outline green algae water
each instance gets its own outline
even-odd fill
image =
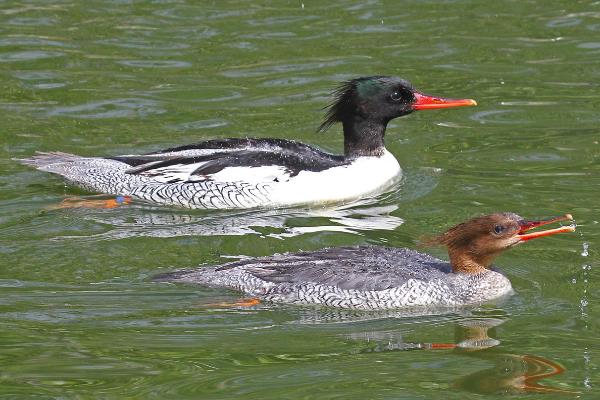
[[[186,399],[444,399],[525,397],[598,398],[600,347],[598,262],[600,193],[600,3],[592,1],[346,1],[334,2],[288,1],[260,2],[226,1],[0,1],[0,257],[0,398],[5,399]],[[39,151],[62,151],[85,155],[111,155],[148,151],[220,137],[276,137],[299,140],[341,153],[342,139],[339,125],[324,134],[315,134],[331,89],[341,80],[367,75],[398,75],[428,94],[477,99],[478,107],[418,112],[389,125],[385,144],[400,162],[406,174],[398,190],[371,201],[337,208],[203,212],[134,204],[113,209],[55,208],[66,197],[93,197],[51,175],[29,169],[12,160]],[[234,291],[151,283],[153,274],[236,258],[360,243],[417,247],[419,239],[477,214],[508,210],[530,218],[572,213],[578,222],[577,232],[531,242],[507,252],[495,262],[510,278],[517,293],[505,302],[447,314],[414,317],[400,313],[354,313],[328,309],[264,304],[248,308],[222,306],[240,298]],[[473,341],[479,341],[479,351],[467,350]]]

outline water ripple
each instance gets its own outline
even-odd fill
[[[276,17],[272,17],[261,19],[251,19],[246,21],[247,24],[253,26],[265,26],[282,25],[286,25],[301,22],[318,20],[320,17],[312,15],[310,16],[294,16]]]
[[[91,119],[112,118],[135,117],[144,117],[150,115],[161,114],[167,111],[160,107],[161,103],[153,100],[137,98],[122,98],[120,99],[98,101],[72,106],[65,106],[55,107],[47,111],[45,115],[52,116],[57,116],[75,118]]]
[[[11,37],[0,39],[0,46],[42,46],[65,47],[76,47],[72,44],[68,44],[60,41],[47,39],[36,37],[16,36],[18,37]]]
[[[227,77],[239,78],[264,76],[274,74],[304,71],[313,71],[317,69],[320,69],[339,66],[347,62],[343,60],[337,60],[333,61],[322,61],[303,63],[293,63],[273,65],[269,65],[257,67],[243,68],[239,68],[222,72],[221,74]]]
[[[32,61],[44,59],[60,57],[64,57],[66,54],[62,52],[54,51],[32,50],[26,51],[6,52],[0,53],[0,63],[5,62],[13,62]]]
[[[198,102],[203,103],[222,102],[242,98],[242,93],[236,90],[233,90],[227,87],[216,87],[196,86],[192,89],[161,89],[143,93],[148,96],[159,98],[164,101],[192,102],[193,103]]]
[[[13,77],[14,76],[20,79],[29,81],[30,80],[53,79],[60,77],[60,73],[53,71],[45,71],[37,70],[35,71],[17,71],[13,73]]]
[[[404,48],[400,50],[395,51],[390,54],[391,56],[407,58],[424,59],[430,59],[439,58],[452,55],[457,53],[457,49],[450,45],[446,43],[436,43],[433,47],[431,46],[415,47],[407,49]]]
[[[95,42],[99,44],[109,45],[127,49],[150,50],[178,50],[190,48],[191,44],[171,41],[163,41],[155,39],[146,39],[137,37],[135,38],[127,38],[129,39],[118,38],[104,39]]]
[[[49,71],[18,71],[13,73],[13,76],[23,81],[23,86],[34,89],[43,90],[54,89],[66,86],[68,84],[64,82],[63,83],[61,74]]]
[[[206,120],[201,120],[189,122],[180,123],[176,125],[172,125],[171,128],[175,130],[180,130],[185,131],[189,130],[206,129],[221,127],[228,125],[228,121],[220,119],[210,119]]]
[[[57,19],[48,17],[33,18],[25,17],[17,17],[9,20],[7,22],[8,25],[27,26],[50,26],[55,25],[59,22]]]
[[[275,79],[266,81],[262,83],[262,86],[267,87],[293,86],[299,86],[308,84],[322,79],[318,77],[297,77],[291,76],[285,78]]]
[[[154,15],[170,18],[193,21],[209,21],[232,17],[238,17],[251,15],[256,11],[250,8],[246,8],[245,10],[228,10],[230,11],[212,10],[204,7],[182,6],[173,8],[154,11]]]
[[[376,25],[354,26],[350,28],[346,28],[344,31],[348,33],[399,33],[407,31],[407,24],[397,23],[389,25],[382,23]]]
[[[185,68],[193,66],[190,62],[183,61],[167,60],[124,60],[122,61],[117,61],[117,63],[123,65],[131,67],[140,68]]]
[[[298,36],[295,32],[287,31],[280,31],[278,32],[265,32],[249,34],[240,35],[241,38],[246,39],[283,39],[281,38],[287,39],[294,38]],[[305,39],[307,37],[302,37]]]
[[[469,118],[482,124],[490,123],[497,124],[503,124],[518,125],[523,124],[529,122],[525,119],[517,119],[514,115],[523,111],[519,110],[492,110],[488,111],[483,111],[472,114]]]
[[[600,12],[592,11],[584,11],[586,12],[570,13],[551,20],[546,24],[549,27],[556,28],[573,27],[581,24],[585,18],[600,18]]]

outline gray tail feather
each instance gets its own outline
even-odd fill
[[[187,276],[196,271],[192,269],[186,269],[170,272],[162,273],[152,276],[151,280],[155,282],[180,282],[184,281]]]
[[[36,154],[30,158],[18,159],[13,159],[25,165],[31,166],[42,170],[46,170],[50,167],[55,164],[59,164],[72,163],[76,161],[80,161],[86,157],[83,157],[67,153],[59,152],[36,152]]]

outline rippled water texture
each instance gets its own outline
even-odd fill
[[[0,398],[281,399],[445,399],[526,397],[598,399],[598,269],[600,176],[600,62],[600,3],[592,1],[366,1],[312,2],[56,1],[0,1],[0,167]],[[329,209],[291,209],[271,211],[206,212],[161,208],[138,203],[114,209],[55,208],[64,198],[92,195],[64,185],[60,178],[29,169],[11,160],[41,151],[58,150],[86,155],[110,155],[146,151],[218,137],[277,137],[302,140],[330,151],[342,151],[340,127],[323,134],[315,134],[331,88],[341,79],[376,74],[403,76],[426,93],[477,99],[479,107],[419,112],[391,123],[385,142],[404,167],[405,177],[396,191],[368,202]],[[235,292],[182,285],[153,284],[148,278],[157,273],[240,257],[357,244],[418,247],[418,240],[472,215],[509,210],[531,218],[572,212],[579,226],[576,234],[556,236],[521,246],[496,260],[512,281],[517,294],[504,303],[421,317],[403,313],[357,313],[264,304],[249,308],[222,306],[239,298]]]

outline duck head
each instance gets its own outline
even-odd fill
[[[575,225],[563,226],[553,229],[531,232],[532,229],[545,225],[562,221],[573,221],[571,214],[539,220],[526,220],[514,213],[496,213],[475,218],[457,225],[435,238],[432,242],[446,246],[454,272],[471,273],[477,273],[482,272],[489,267],[494,258],[506,250],[516,245],[533,239],[565,232],[575,232]]]
[[[426,95],[418,91],[407,81],[397,77],[379,76],[357,78],[344,82],[333,92],[334,100],[327,109],[324,121],[318,131],[324,131],[337,122],[341,122],[343,126],[345,143],[345,153],[346,157],[371,156],[379,156],[383,154],[385,129],[390,120],[406,115],[418,110],[445,108],[477,105],[473,99],[450,99]]]

